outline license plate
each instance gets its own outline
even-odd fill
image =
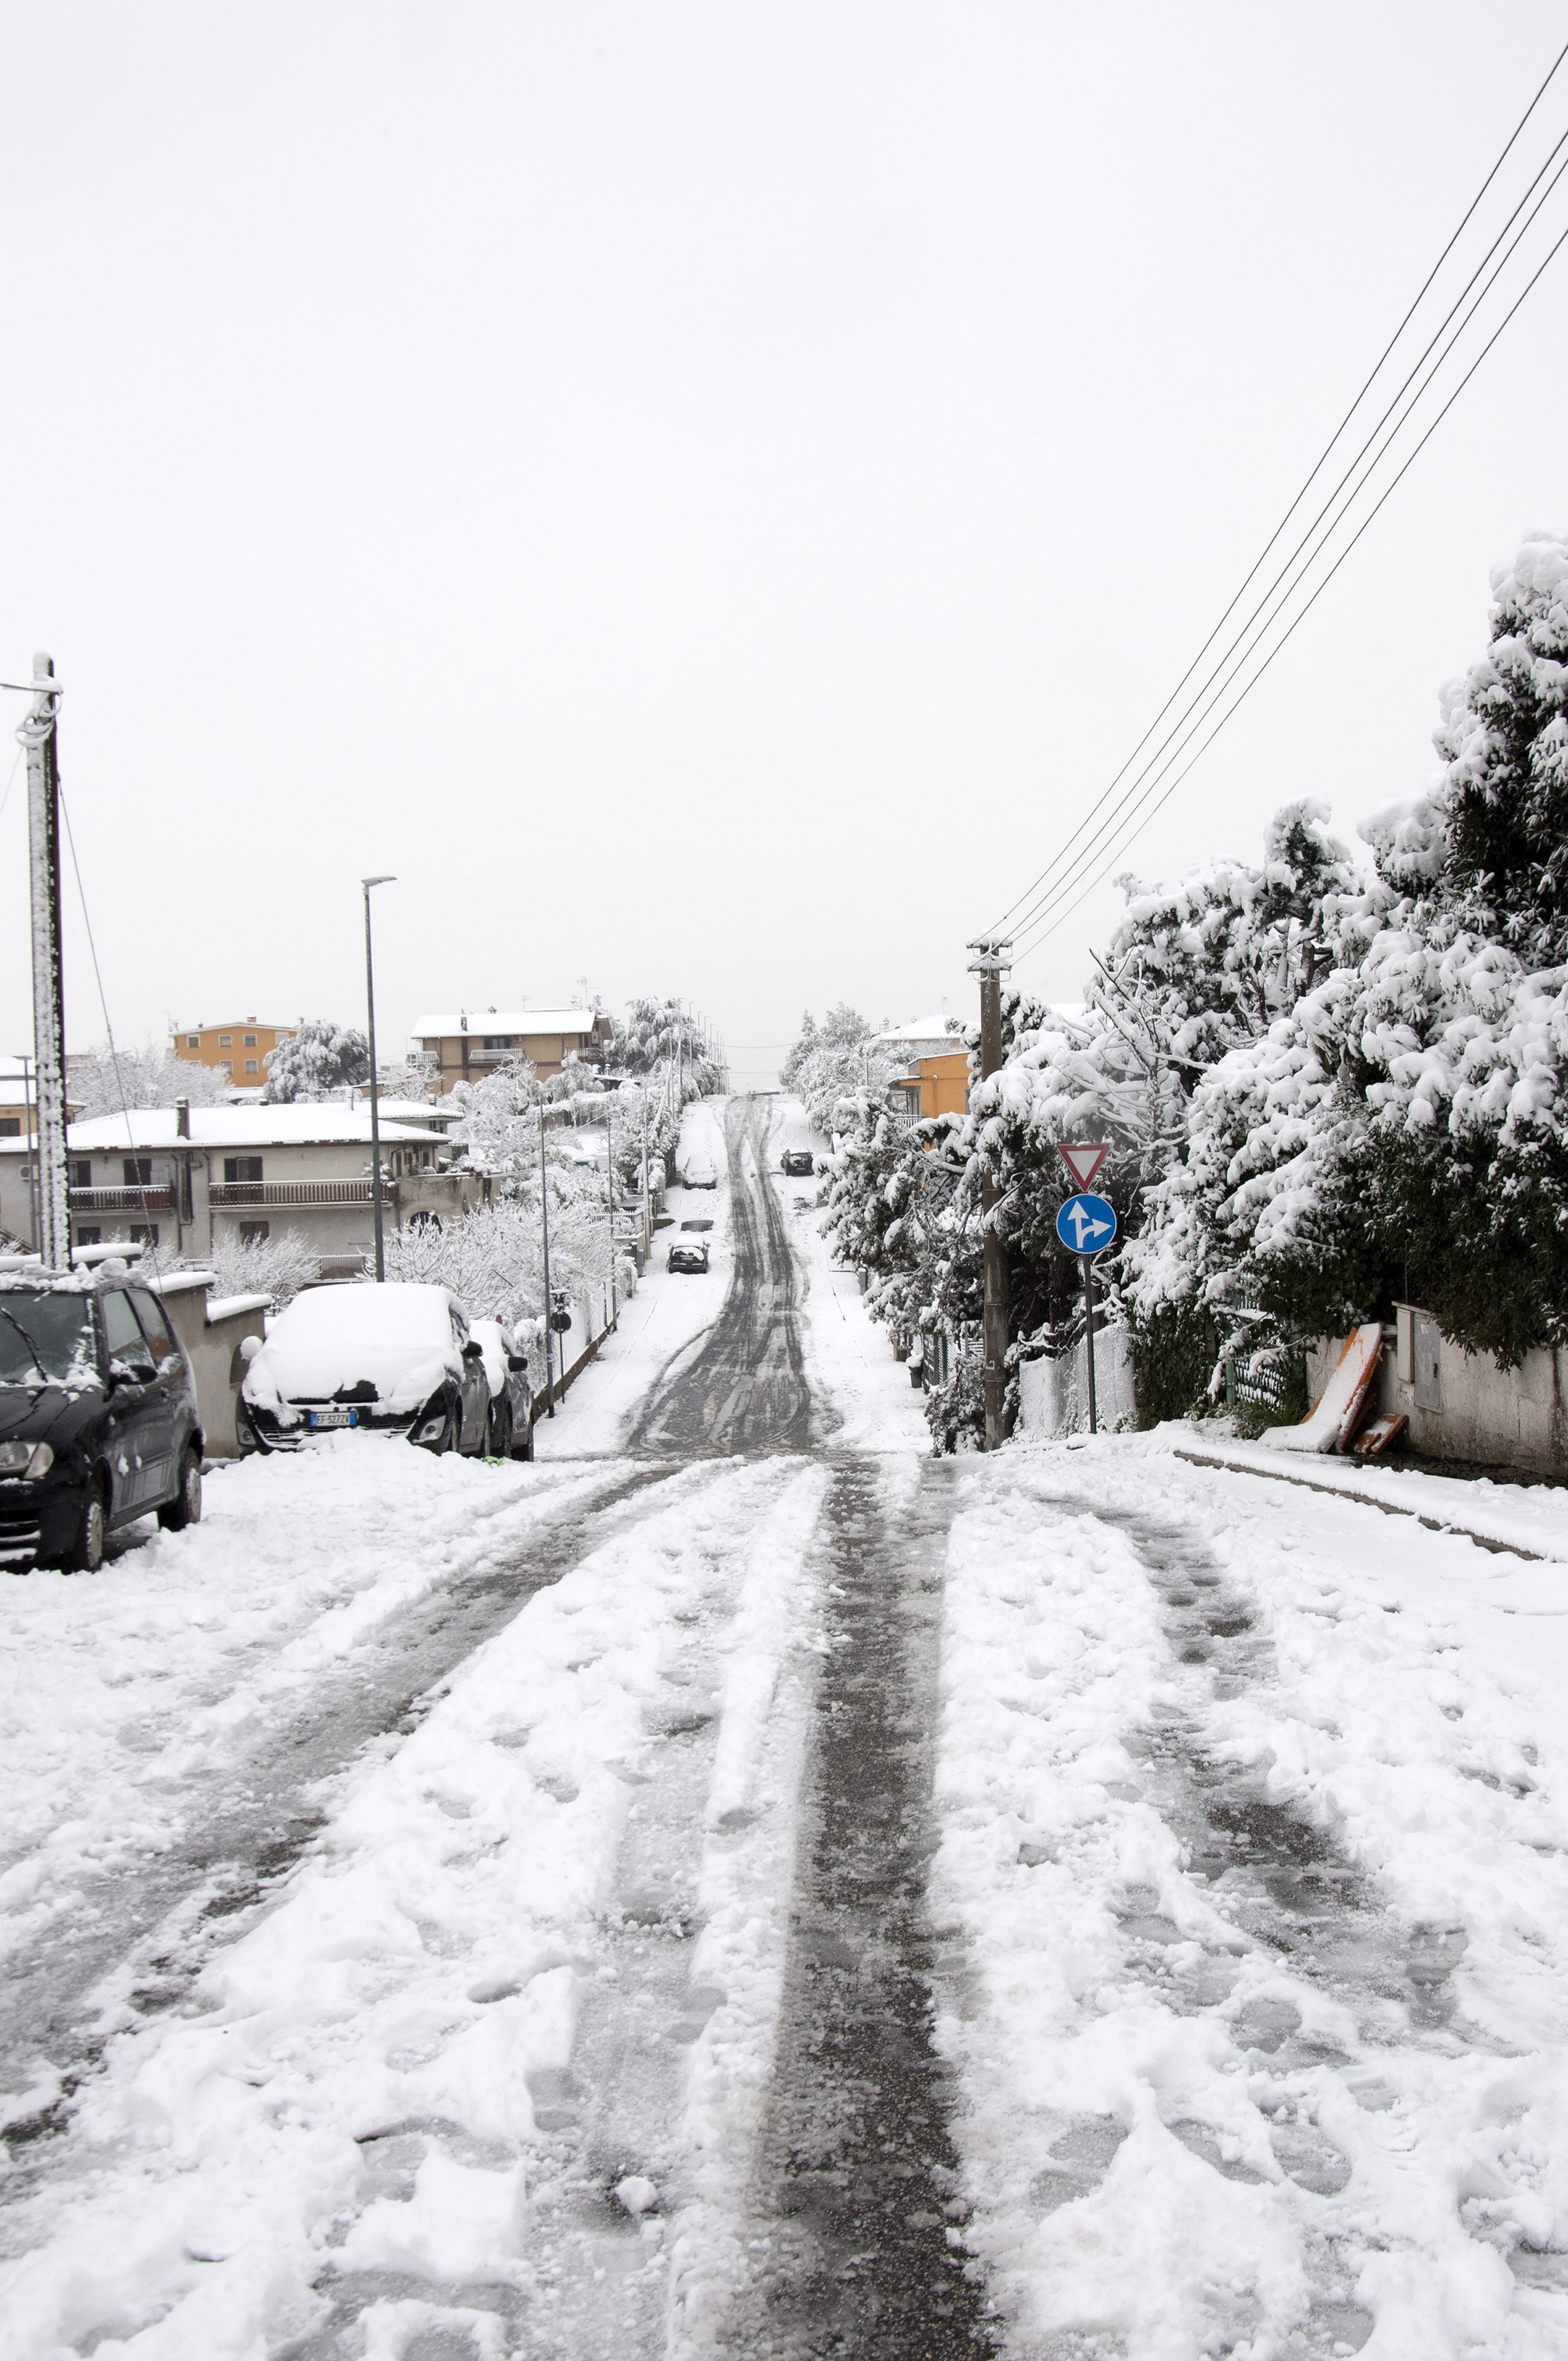
[[[355,1427],[357,1422],[357,1412],[350,1409],[329,1409],[310,1411],[310,1424],[313,1430],[334,1428]]]

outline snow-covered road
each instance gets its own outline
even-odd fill
[[[672,1211],[717,1222],[707,1279],[652,1273],[525,1467],[475,1466],[351,1435],[215,1479],[203,1525],[122,1554],[93,1580],[34,1575],[8,1587],[3,1882],[11,2199],[0,2279],[6,2356],[181,2361],[435,2361],[435,2356],[1003,2356],[1532,2361],[1568,2353],[1568,1861],[1556,1574],[1363,1506],[1178,1460],[1166,1435],[932,1463],[916,1395],[777,1163],[788,1110],[731,1102],[719,1191],[674,1193]]]

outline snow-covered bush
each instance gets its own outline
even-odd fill
[[[214,1236],[214,1252],[203,1257],[186,1257],[185,1266],[214,1272],[214,1299],[250,1294],[268,1295],[278,1311],[284,1308],[301,1288],[313,1283],[320,1275],[320,1258],[298,1232],[291,1230],[261,1239],[244,1243],[233,1233]]]
[[[367,1083],[370,1073],[368,1040],[365,1033],[327,1018],[303,1021],[293,1035],[266,1056],[267,1080],[261,1094],[264,1103],[322,1102],[346,1088]]]
[[[473,1209],[444,1224],[412,1224],[387,1235],[384,1252],[386,1276],[400,1281],[439,1284],[451,1288],[472,1317],[496,1318],[509,1333],[519,1332],[529,1356],[531,1382],[543,1385],[543,1319],[545,1312],[543,1235],[536,1177],[532,1193]],[[610,1248],[601,1181],[597,1189],[570,1170],[551,1166],[550,1252],[552,1289],[592,1304],[609,1287]],[[622,1300],[635,1291],[636,1264],[624,1252],[616,1252],[616,1290]]]

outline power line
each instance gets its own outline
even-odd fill
[[[1113,862],[1169,797],[1270,667],[1362,537],[1563,246],[1568,242],[1568,229],[1563,230],[1460,380],[1339,556],[1280,639],[1181,771],[1111,856]],[[1109,864],[1050,925],[1036,931],[1014,953],[1019,958],[1056,932],[1066,917],[1111,874]]]
[[[1389,416],[1395,405],[1390,405],[1354,460],[1325,503],[1282,569],[1234,639],[1204,683],[1189,702],[1183,712],[1155,752],[1145,764],[1119,801],[1072,862],[1068,874],[1059,880],[1055,886],[1036,900],[1022,920],[1016,922],[1016,931],[1020,933],[1040,917],[1047,914],[1071,888],[1082,873],[1098,856],[1097,848],[1102,848],[1102,840],[1107,835],[1115,833],[1122,816],[1131,807],[1134,813],[1149,798],[1164,774],[1179,757],[1215,705],[1223,696],[1288,606],[1290,599],[1309,574],[1312,566],[1322,554],[1334,531],[1344,520],[1354,501],[1370,482],[1379,464],[1402,429],[1409,421],[1426,392],[1430,390],[1441,368],[1490,292],[1540,214],[1546,202],[1568,168],[1568,159],[1564,159],[1506,253],[1481,290],[1475,300],[1410,398],[1404,405],[1391,428],[1344,498],[1332,517],[1329,512],[1346,484],[1356,472],[1377,434]],[[1428,346],[1400,390],[1401,396],[1409,387],[1412,379],[1430,355],[1470,289],[1474,285],[1475,273],[1472,279]],[[1552,154],[1568,142],[1568,132],[1565,132],[1553,149]],[[1494,243],[1488,254],[1495,253],[1501,235],[1506,235],[1506,229]],[[1539,269],[1525,290],[1526,293],[1540,275]],[[1496,332],[1483,350],[1483,355],[1496,339]],[[1239,648],[1242,653],[1234,664],[1230,661]],[[1517,301],[1505,318],[1510,318],[1518,306]],[[1475,363],[1461,382],[1466,382],[1473,372]],[[1519,207],[1509,218],[1509,224],[1518,216]],[[1222,674],[1226,664],[1231,664],[1230,672]],[[1313,535],[1317,536],[1314,545],[1308,549],[1308,544],[1313,542]],[[1452,397],[1449,403],[1444,403],[1444,412],[1451,404]],[[1305,558],[1301,559],[1302,550],[1308,551]],[[1326,525],[1322,522],[1325,517],[1329,517]],[[1315,603],[1316,592],[1310,603]],[[1400,396],[1396,396],[1396,404],[1399,400]],[[1337,562],[1332,571],[1337,571]],[[1423,435],[1422,444],[1428,438]],[[1355,537],[1360,538],[1359,530]],[[1138,793],[1141,786],[1144,793]]]
[[[1555,59],[1466,210],[1398,326],[1315,463],[1306,477],[1235,593],[1181,676],[1127,757],[1101,795],[1081,817],[1062,846],[1032,882],[1014,901],[989,932],[998,931],[1037,891],[1058,867],[1073,845],[1113,794],[1199,666],[1266,562],[1269,553],[1278,540],[1357,412],[1460,237],[1470,222],[1568,54],[1567,43]],[[1473,273],[1471,280],[1456,300],[1436,333],[1440,337],[1476,276]],[[1321,507],[1318,517],[1308,530],[1309,538],[1324,511]],[[1561,138],[1552,151],[1553,157],[1563,143]],[[1506,234],[1508,225],[1505,224],[1499,238]],[[1476,269],[1484,269],[1488,255]],[[1519,209],[1517,205],[1509,222],[1516,217]],[[1213,680],[1212,672],[1204,688]],[[1328,506],[1336,495],[1331,493]],[[1496,250],[1497,240],[1488,253]],[[1198,693],[1200,698],[1205,691],[1201,689]],[[1374,437],[1379,430],[1374,427]]]

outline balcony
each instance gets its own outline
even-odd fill
[[[253,1181],[213,1184],[208,1192],[213,1210],[305,1207],[369,1207],[373,1202],[370,1180],[322,1179],[279,1182]],[[391,1184],[383,1180],[382,1202],[391,1203]]]
[[[69,1205],[71,1213],[167,1213],[174,1211],[174,1194],[171,1188],[148,1186],[148,1188],[71,1187],[69,1191]]]

